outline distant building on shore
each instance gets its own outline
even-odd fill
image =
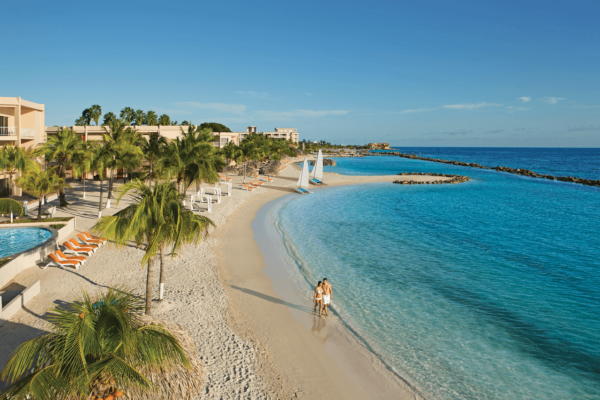
[[[383,150],[390,149],[389,143],[369,143],[369,146],[371,150]]]

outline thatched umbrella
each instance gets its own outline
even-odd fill
[[[164,327],[176,338],[184,352],[192,368],[191,371],[182,365],[173,368],[169,371],[141,369],[141,371],[155,386],[155,391],[146,391],[139,388],[126,388],[122,391],[126,394],[125,398],[145,400],[195,399],[200,392],[202,386],[204,373],[202,364],[198,356],[196,347],[192,338],[183,328],[173,323],[169,322],[150,316],[142,315],[140,318],[144,325],[158,325]]]

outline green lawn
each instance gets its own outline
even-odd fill
[[[46,222],[61,222],[68,221],[73,217],[58,217],[56,218],[44,218],[40,221],[37,221],[37,219],[16,219],[14,220],[14,224],[25,223]],[[6,222],[2,222],[2,224],[10,224],[10,221],[4,221]]]

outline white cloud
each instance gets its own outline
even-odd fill
[[[507,106],[506,108],[509,113],[512,113],[520,111],[530,110],[532,108],[522,107]]]
[[[262,92],[246,91],[236,91],[236,93],[252,97],[259,98],[265,98],[269,96],[269,94],[267,93]]]
[[[500,133],[504,131],[504,129],[495,129],[497,130],[492,130],[484,132],[487,134],[493,134]]]
[[[570,131],[595,131],[600,130],[600,125],[588,125],[590,126],[585,126],[568,129]]]
[[[233,114],[245,114],[246,106],[242,104],[211,103],[187,102],[180,102],[173,104],[178,106],[191,107],[197,109],[228,113]]]
[[[524,97],[519,97],[518,99],[524,102],[529,102],[531,99],[531,97],[530,97],[522,96]]]
[[[541,100],[550,104],[555,104],[562,100],[566,100],[565,98],[551,97],[546,97]]]
[[[308,92],[304,93],[308,96],[312,96],[312,94]]]
[[[472,130],[459,129],[459,130],[450,131],[440,132],[430,132],[426,134],[433,135],[449,135],[453,136],[458,135],[465,135],[470,133],[474,131]]]
[[[253,115],[262,118],[266,118],[276,120],[287,120],[297,118],[318,118],[332,116],[340,116],[345,115],[349,113],[349,111],[343,110],[303,110],[281,111],[269,111],[264,110],[260,111],[256,111]]]
[[[400,114],[411,113],[417,113],[431,111],[436,110],[436,108],[421,108],[417,109],[411,109],[403,110],[399,112]]]
[[[489,107],[502,106],[502,104],[492,103],[482,102],[480,103],[456,104],[452,105],[444,105],[443,108],[457,110],[471,110],[480,108],[485,107]]]

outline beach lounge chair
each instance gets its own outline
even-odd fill
[[[78,269],[81,263],[78,261],[61,261],[58,257],[58,256],[53,253],[52,253],[47,256],[52,260],[46,264],[46,265],[43,269],[45,270],[48,266],[52,265],[65,269],[65,266],[71,266],[75,268],[76,269]]]
[[[73,246],[71,242],[66,242],[62,245],[68,249],[64,251],[67,253],[70,254],[85,254],[89,256],[95,251],[92,249],[85,249]]]
[[[222,182],[223,181],[228,182],[232,181],[232,178],[229,178],[224,175],[219,175],[219,176]]]
[[[88,231],[84,231],[83,234],[85,236],[89,238],[90,239],[95,240],[99,240],[103,242],[107,242],[109,241],[105,238],[97,237],[92,236]]]
[[[251,182],[253,185],[257,186],[261,186],[265,183],[263,182],[261,182],[257,180],[255,180]]]
[[[82,234],[77,234],[76,236],[83,242],[87,245],[95,245],[99,247],[100,246],[105,244],[103,241],[94,239],[90,239],[86,236]]]
[[[243,183],[242,188],[249,191],[252,191],[256,189],[256,187],[247,185],[248,184],[244,184]]]
[[[60,250],[56,250],[53,254],[57,255],[61,261],[79,261],[82,265],[86,262],[87,258],[82,256],[69,256],[64,253]]]
[[[73,238],[68,241],[69,242],[77,249],[81,248],[82,249],[88,249],[94,252],[98,249],[98,246],[94,245],[83,245],[78,242],[77,241],[75,238]]]

